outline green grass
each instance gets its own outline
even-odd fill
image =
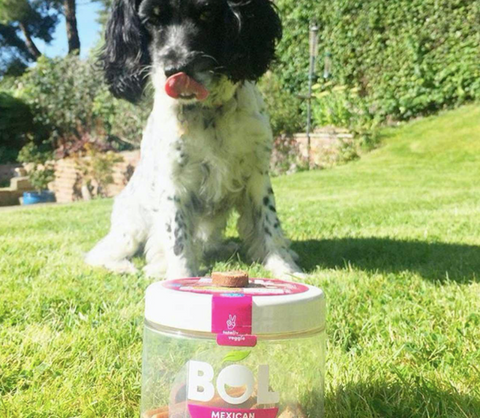
[[[384,145],[356,162],[327,171],[306,173],[274,179],[279,209],[286,232],[301,256],[304,269],[312,274],[309,282],[324,288],[328,301],[328,348],[326,383],[326,417],[480,417],[480,106],[470,106],[384,132]],[[81,256],[107,231],[111,200],[0,212],[0,417],[135,417],[139,410],[143,293],[150,280],[142,276],[120,276],[86,267]],[[258,265],[246,266],[252,275],[265,274]],[[227,265],[245,267],[240,260]]]

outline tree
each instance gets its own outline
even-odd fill
[[[66,21],[66,25],[67,35],[69,50],[69,54],[74,53],[80,53],[80,42],[78,30],[77,26],[76,11],[76,0],[63,0],[63,9]]]
[[[58,9],[54,8],[50,0],[0,0],[0,74],[8,72],[11,66],[17,69],[24,67],[30,62],[35,61],[42,55],[33,38],[41,39],[47,43],[51,42],[53,33],[58,21]]]
[[[26,67],[26,62],[34,59],[27,47],[25,41],[19,37],[15,28],[7,25],[0,24],[0,74],[21,75]]]

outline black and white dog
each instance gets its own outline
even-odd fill
[[[115,201],[111,221],[111,231],[86,256],[87,263],[119,272],[134,272],[135,268],[128,259],[144,244],[147,263],[145,273],[150,276],[171,278],[190,277],[198,274],[198,262],[201,256],[224,248],[223,233],[229,215],[234,208],[239,212],[238,230],[249,256],[259,261],[278,278],[301,273],[282,231],[275,207],[275,200],[268,172],[272,145],[272,134],[265,106],[255,84],[256,80],[266,72],[273,57],[276,43],[281,37],[281,23],[271,0],[116,0],[106,33],[106,44],[102,57],[107,81],[115,95],[134,102],[139,100],[150,75],[155,90],[154,107],[145,130],[141,147],[141,160],[130,182]]]

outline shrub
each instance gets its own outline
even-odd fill
[[[367,107],[382,120],[389,118],[406,119],[430,113],[446,107],[456,106],[467,101],[480,98],[480,33],[479,29],[480,9],[479,3],[469,0],[367,0],[333,0],[329,2],[314,0],[278,0],[277,3],[284,21],[284,37],[278,48],[278,62],[274,72],[279,81],[283,95],[287,89],[292,95],[305,91],[307,84],[308,62],[308,28],[311,20],[316,19],[320,27],[320,55],[318,63],[321,70],[323,53],[330,52],[332,57],[332,79],[334,84],[357,88]],[[277,110],[274,106],[271,110],[273,119]]]
[[[0,92],[0,162],[11,162],[15,161],[19,151],[26,143],[30,134],[34,131],[33,116],[28,105],[23,101],[6,92]]]
[[[17,160],[19,152],[16,148],[12,148],[1,146],[0,147],[0,164],[6,164],[15,162]]]
[[[36,122],[48,127],[50,132],[50,138],[55,145],[75,140],[87,133],[95,133],[97,127],[95,117],[92,111],[92,104],[96,94],[101,85],[89,62],[80,60],[77,56],[72,55],[65,58],[50,59],[45,57],[39,59],[36,66],[28,71],[20,80],[19,89],[23,98],[29,103],[33,110]]]
[[[278,136],[282,134],[290,135],[301,130],[305,119],[302,115],[302,108],[303,104],[297,95],[291,93],[283,88],[279,78],[275,73],[269,72],[260,80],[259,87],[262,93],[270,115],[270,120],[274,136]]]
[[[48,127],[49,133],[48,138],[55,147],[69,148],[70,144],[79,141],[83,141],[85,137],[90,137],[94,141],[116,142],[119,149],[134,146],[138,146],[150,103],[146,100],[142,107],[137,107],[126,102],[117,100],[111,96],[102,80],[102,74],[96,66],[93,58],[89,60],[83,60],[73,54],[63,58],[50,59],[43,56],[39,59],[36,66],[28,70],[19,80],[17,84],[17,92],[30,106],[33,112],[36,123]]]
[[[53,153],[51,150],[49,145],[45,143],[40,146],[38,146],[31,142],[23,147],[19,154],[18,161],[24,163],[31,185],[38,191],[46,190],[48,188],[48,184],[54,180],[54,172]]]
[[[347,149],[352,146],[362,146],[366,148],[371,148],[375,146],[377,142],[377,128],[380,121],[380,117],[371,112],[365,99],[359,96],[358,92],[358,88],[349,88],[346,86],[333,86],[330,82],[314,86],[315,91],[312,109],[312,113],[314,125],[319,127],[328,126],[340,128],[347,128],[356,138],[355,144],[350,143],[344,147],[343,152],[349,153],[355,151]]]
[[[103,152],[102,148],[91,143],[87,143],[81,152],[78,152],[75,158],[76,168],[81,173],[82,187],[82,195],[85,200],[90,200],[92,196],[105,197],[106,187],[114,182],[113,175],[113,169],[115,164],[123,161],[123,157],[111,151]]]

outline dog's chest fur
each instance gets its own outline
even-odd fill
[[[271,149],[272,136],[263,101],[255,85],[247,82],[235,89],[233,96],[221,106],[201,106],[197,105],[169,106],[169,100],[163,97],[156,102],[142,145],[142,168],[153,174],[155,180],[154,188],[157,193],[168,193],[169,183],[174,187],[177,199],[191,202],[197,211],[212,213],[235,204],[250,177],[256,174],[267,173]]]

